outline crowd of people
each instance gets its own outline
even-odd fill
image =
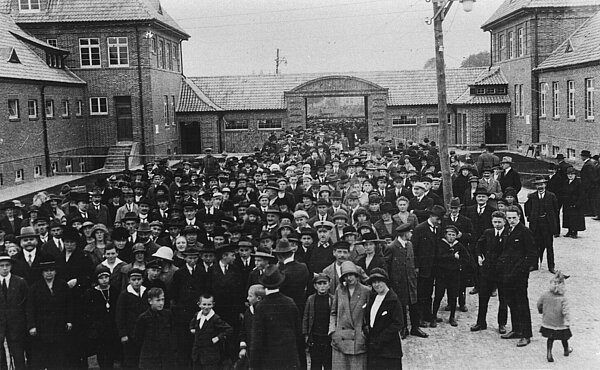
[[[447,203],[443,200],[438,149],[433,141],[398,146],[379,140],[350,152],[340,134],[309,130],[293,130],[272,137],[253,154],[239,158],[213,154],[209,147],[204,158],[170,167],[165,159],[139,169],[98,178],[85,192],[75,192],[66,184],[58,194],[39,192],[28,206],[15,199],[0,205],[0,333],[7,343],[10,355],[8,362],[15,368],[83,368],[206,369],[229,368],[278,369],[307,368],[307,351],[311,369],[401,369],[404,337],[428,338],[439,324],[456,327],[469,294],[478,294],[478,316],[470,331],[486,330],[488,301],[498,295],[497,330],[503,339],[519,338],[517,346],[526,346],[533,335],[527,290],[529,272],[540,268],[545,251],[548,271],[555,273],[553,238],[560,235],[559,212],[563,206],[563,226],[572,238],[585,228],[583,186],[572,167],[561,161],[548,177],[540,176],[533,181],[536,187],[522,207],[518,199],[522,181],[509,156],[498,158],[489,147],[474,161],[451,154],[454,197]],[[569,322],[562,289],[555,289],[537,304],[546,319],[542,334],[550,340],[561,340],[568,356]],[[508,310],[512,323],[507,330]]]

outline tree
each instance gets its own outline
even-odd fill
[[[424,65],[423,69],[427,70],[431,69],[435,69],[436,67],[436,58],[434,57],[429,59],[428,59]]]
[[[482,51],[478,53],[470,55],[461,62],[461,68],[476,67],[486,67],[490,65],[490,53],[487,51]]]

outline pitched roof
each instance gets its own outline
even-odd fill
[[[7,55],[7,58],[0,58],[0,78],[5,78],[27,80],[56,82],[74,84],[85,84],[85,82],[67,69],[50,68],[30,47],[34,39],[35,43],[31,47],[44,47],[51,50],[62,51],[61,49],[51,47],[27,34],[20,29],[9,16],[0,14],[0,50],[4,50],[1,55]],[[12,63],[7,60],[14,49],[20,63]]]
[[[321,77],[330,76],[350,76],[366,80],[388,90],[387,106],[426,105],[437,105],[437,82],[435,70],[408,70],[404,71],[366,72],[332,73],[315,73],[264,75],[197,77],[188,78],[187,82],[197,87],[204,96],[193,97],[194,91],[190,88],[182,88],[178,112],[191,112],[213,110],[207,107],[213,104],[221,110],[271,110],[286,109],[284,92],[289,91],[302,84]],[[461,68],[457,69],[448,69],[446,73],[448,102],[450,103],[461,95],[467,87],[481,75],[487,73],[487,68]]]
[[[486,29],[492,24],[520,10],[538,8],[566,7],[587,6],[600,5],[600,0],[505,0],[492,15],[489,19],[484,22],[481,28]]]
[[[91,22],[98,21],[156,21],[179,33],[186,39],[190,37],[161,6],[159,0],[56,0],[48,1],[48,9],[37,12],[25,12],[11,11],[11,0],[0,0],[0,12],[9,13],[17,23]]]
[[[493,85],[497,85],[508,84],[508,81],[499,67],[494,67],[489,71],[485,71],[488,73],[483,73],[477,78],[473,84],[478,86]]]
[[[588,20],[560,45],[556,48],[554,52],[537,67],[537,70],[561,67],[597,61],[600,61],[600,11]]]
[[[469,105],[498,104],[510,104],[511,101],[508,95],[470,95],[470,89],[466,89],[463,94],[452,102],[452,104],[459,105]]]

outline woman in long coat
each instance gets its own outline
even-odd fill
[[[585,219],[583,209],[585,203],[585,199],[580,179],[576,178],[576,170],[572,167],[567,168],[567,183],[565,187],[565,196],[563,204],[563,228],[568,228],[568,233],[564,236],[569,236],[573,238],[577,238],[577,231],[585,231]]]
[[[373,293],[370,298],[367,307],[365,315],[365,325],[368,336],[368,369],[372,370],[397,369],[402,369],[402,348],[399,333],[404,325],[403,311],[402,306],[396,294],[388,287],[389,281],[388,276],[384,269],[374,268],[368,280],[373,289]]]
[[[330,315],[329,330],[332,340],[332,369],[362,370],[367,368],[367,353],[366,336],[363,330],[363,324],[365,309],[369,300],[370,290],[359,282],[360,277],[358,269],[352,262],[346,261],[341,266],[341,279],[343,283],[338,285],[335,293]]]

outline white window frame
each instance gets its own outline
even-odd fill
[[[95,116],[108,115],[108,99],[105,97],[90,97],[89,101],[90,107],[90,115]],[[102,108],[102,101],[104,101],[104,105],[105,109],[103,111]]]
[[[66,159],[65,164],[65,172],[70,173],[74,172],[73,171],[72,166],[72,159]]]
[[[575,81],[573,80],[568,80],[567,83],[567,115],[568,119],[575,119],[576,117],[575,106]]]
[[[171,97],[171,126],[175,126],[175,118],[176,114],[175,110],[176,108],[175,103],[176,105],[175,97],[173,94]]]
[[[585,78],[585,115],[587,120],[594,120],[594,100],[595,96],[594,91],[594,78]]]
[[[52,174],[56,174],[58,171],[58,161],[53,161],[51,164],[51,168]]]
[[[540,117],[546,117],[546,110],[547,96],[548,84],[544,82],[543,82],[541,83],[540,84],[540,95],[539,102],[540,106],[539,107],[539,111]]]
[[[47,118],[54,118],[55,107],[54,106],[54,100],[52,99],[46,99],[45,102],[44,106],[46,117]]]
[[[559,84],[557,81],[553,81],[552,83],[553,105],[553,110],[552,114],[553,118],[557,119],[560,118],[560,89]]]
[[[54,46],[52,47],[57,47],[57,39],[46,39],[46,43],[49,45]]]
[[[109,67],[113,68],[118,67],[129,67],[129,57],[128,38],[119,36],[112,36],[107,38],[107,44]],[[115,63],[111,57],[112,53],[116,53],[117,58]],[[125,54],[126,63],[121,61],[123,55],[121,54]]]
[[[33,174],[34,178],[37,178],[42,177],[42,167],[41,165],[38,165],[34,166]]]
[[[77,117],[81,117],[83,114],[83,101],[81,100],[77,100],[76,103],[76,115]]]
[[[283,123],[281,119],[279,118],[270,118],[266,119],[258,119],[257,122],[257,126],[259,130],[282,130],[283,128]],[[279,121],[279,126],[277,127],[261,127],[260,128],[261,124],[266,124],[270,121],[271,121],[271,125],[274,121]]]
[[[518,39],[517,52],[517,57],[521,57],[525,55],[525,39],[524,28],[522,27],[517,29],[517,34]]]
[[[169,97],[168,95],[164,95],[163,98],[163,119],[164,125],[165,127],[169,127],[170,123],[169,118]]]
[[[100,45],[100,38],[79,38],[80,62],[81,68],[101,68],[102,62],[101,50]],[[90,65],[84,65],[83,56],[86,55],[89,57]],[[93,56],[93,50],[97,50],[98,58],[95,64],[92,54]],[[85,42],[87,44],[81,44]]]
[[[504,59],[503,56],[504,51],[505,47],[505,35],[503,34],[499,34],[498,37],[498,61],[502,61]]]
[[[29,99],[28,102],[28,118],[31,119],[37,119],[38,117],[38,111],[37,100],[35,99]],[[31,114],[31,108],[33,108],[33,114]]]
[[[238,119],[234,120],[225,120],[225,130],[228,131],[245,131],[249,129],[249,121],[246,119]],[[233,124],[236,126],[232,127],[232,125]]]
[[[15,171],[15,182],[20,182],[24,181],[24,171],[23,169],[19,169]]]
[[[514,56],[514,33],[515,32],[512,31],[508,32],[508,52],[507,59],[512,59]]]
[[[43,0],[19,0],[19,8],[20,12],[25,12],[23,13],[29,12],[33,13],[36,12],[40,12],[41,8],[41,1]],[[35,5],[38,8],[34,8]]]
[[[8,107],[9,119],[12,120],[16,120],[20,119],[20,114],[19,99],[13,98],[9,98],[8,101]],[[14,113],[11,114],[11,109]]]
[[[392,126],[416,126],[417,124],[417,118],[416,116],[406,115],[400,115],[392,119]]]
[[[70,107],[69,100],[66,100],[66,99],[62,101],[62,117],[67,118],[70,116]]]

